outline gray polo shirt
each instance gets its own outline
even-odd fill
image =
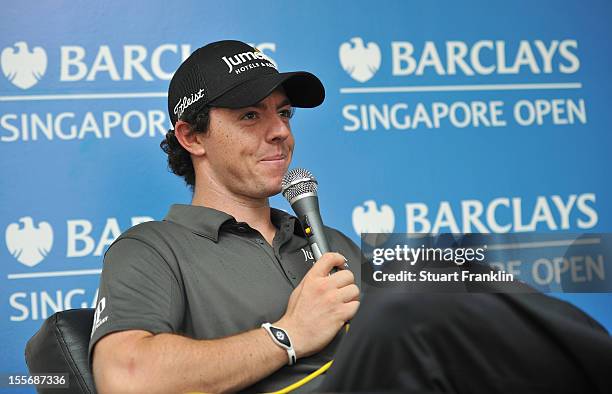
[[[89,353],[98,340],[109,333],[133,329],[144,330],[154,333],[175,333],[198,339],[213,339],[231,335],[257,328],[264,322],[275,322],[284,314],[290,294],[311,267],[314,261],[301,227],[296,218],[280,210],[272,209],[270,218],[277,230],[271,247],[262,235],[247,224],[238,222],[231,215],[209,208],[187,205],[173,205],[164,220],[144,223],[127,230],[110,247],[105,255]],[[339,332],[335,339],[318,354],[299,360],[295,366],[286,366],[247,390],[260,392],[278,390],[310,374],[331,359],[343,334]],[[345,255],[356,278],[356,284],[360,283],[360,250],[351,240],[337,230],[325,228],[331,249]],[[321,382],[308,383],[307,388],[313,389]]]

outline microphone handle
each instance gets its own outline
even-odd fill
[[[319,209],[318,198],[317,196],[306,196],[295,201],[292,205],[293,210],[297,214],[314,256],[316,262],[323,254],[331,251],[330,247],[324,232],[324,228]]]
[[[319,260],[323,254],[331,251],[324,232],[324,228],[319,210],[318,197],[316,195],[303,197],[292,203],[291,206],[298,217],[305,233],[313,254],[315,261]],[[335,266],[329,275],[338,271]],[[344,268],[349,269],[348,265],[345,261]],[[349,319],[344,325],[351,324]]]

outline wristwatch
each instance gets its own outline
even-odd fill
[[[297,360],[297,357],[290,338],[288,333],[284,330],[282,328],[276,327],[267,322],[262,324],[261,327],[265,329],[269,334],[274,342],[279,346],[286,350],[288,355],[288,365],[294,365]]]

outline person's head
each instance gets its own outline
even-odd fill
[[[174,129],[169,131],[160,146],[168,155],[169,168],[176,174],[183,177],[186,183],[193,188],[199,178],[216,183],[223,182],[225,188],[245,188],[241,191],[250,196],[268,196],[280,192],[280,179],[287,169],[293,150],[293,137],[288,123],[294,107],[315,107],[322,103],[324,96],[324,89],[317,77],[307,72],[279,73],[272,62],[261,52],[239,41],[220,41],[198,49],[179,67],[170,84],[168,96],[168,109]]]

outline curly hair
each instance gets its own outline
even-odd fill
[[[168,156],[168,168],[175,174],[184,178],[186,184],[193,190],[195,183],[195,172],[190,154],[180,143],[177,138],[173,129],[170,129],[166,134],[165,139],[160,142],[160,147]],[[208,131],[210,115],[210,107],[207,106],[197,111],[188,111],[181,116],[180,120],[187,122],[190,126],[190,133],[205,133]]]

